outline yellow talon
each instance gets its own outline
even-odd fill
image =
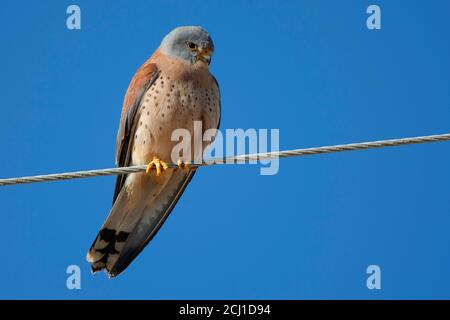
[[[165,162],[161,160],[160,161],[160,162],[164,171],[168,169],[169,167],[169,165]]]
[[[191,169],[191,167],[189,162],[187,161],[185,162],[180,159],[178,159],[177,164],[179,168],[183,170],[184,173],[185,171],[185,173],[190,169]],[[195,170],[195,166],[194,168],[192,168],[192,170]]]
[[[169,167],[167,163],[161,160],[157,157],[154,157],[152,161],[147,165],[146,172],[148,174],[154,166],[156,169],[156,176],[159,176],[161,173],[161,171],[164,171],[168,169]]]

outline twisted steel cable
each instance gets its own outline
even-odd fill
[[[427,143],[443,141],[450,141],[450,133],[445,134],[422,136],[396,139],[357,143],[299,149],[253,154],[248,154],[216,159],[212,159],[200,164],[193,164],[194,167],[222,164],[230,164],[249,161],[261,160],[277,158],[283,158],[322,154],[339,152],[372,149],[405,145]],[[0,186],[4,186],[33,183],[73,179],[115,175],[142,172],[146,170],[147,165],[139,165],[137,166],[123,167],[71,172],[43,175],[0,179]],[[173,163],[168,166],[173,169],[179,166]]]

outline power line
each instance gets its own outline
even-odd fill
[[[437,142],[450,140],[450,133],[444,134],[424,136],[367,142],[346,144],[300,149],[289,150],[254,154],[238,155],[238,156],[209,160],[201,164],[191,165],[197,167],[202,166],[222,164],[231,164],[240,162],[278,158],[283,158],[303,156],[348,151],[362,150],[397,146],[404,145]],[[23,177],[0,179],[0,186],[6,186],[10,185],[34,183],[52,181],[94,177],[99,176],[105,176],[143,172],[147,169],[147,165],[113,168],[52,174]],[[176,168],[177,164],[169,164],[169,168]]]

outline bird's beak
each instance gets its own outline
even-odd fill
[[[208,64],[210,64],[212,55],[213,54],[213,50],[210,48],[206,48],[204,49],[200,49],[198,53],[198,59]]]

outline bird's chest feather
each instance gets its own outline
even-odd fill
[[[170,157],[172,149],[179,141],[172,141],[172,135],[176,129],[184,129],[189,131],[191,137],[194,137],[194,121],[201,121],[203,131],[216,126],[211,119],[217,118],[219,102],[219,94],[214,86],[206,84],[194,79],[186,79],[182,81],[173,79],[168,76],[161,75],[154,84],[147,91],[143,97],[139,109],[137,125],[135,133],[132,157],[133,164],[140,164],[150,162],[155,155],[170,162]]]

